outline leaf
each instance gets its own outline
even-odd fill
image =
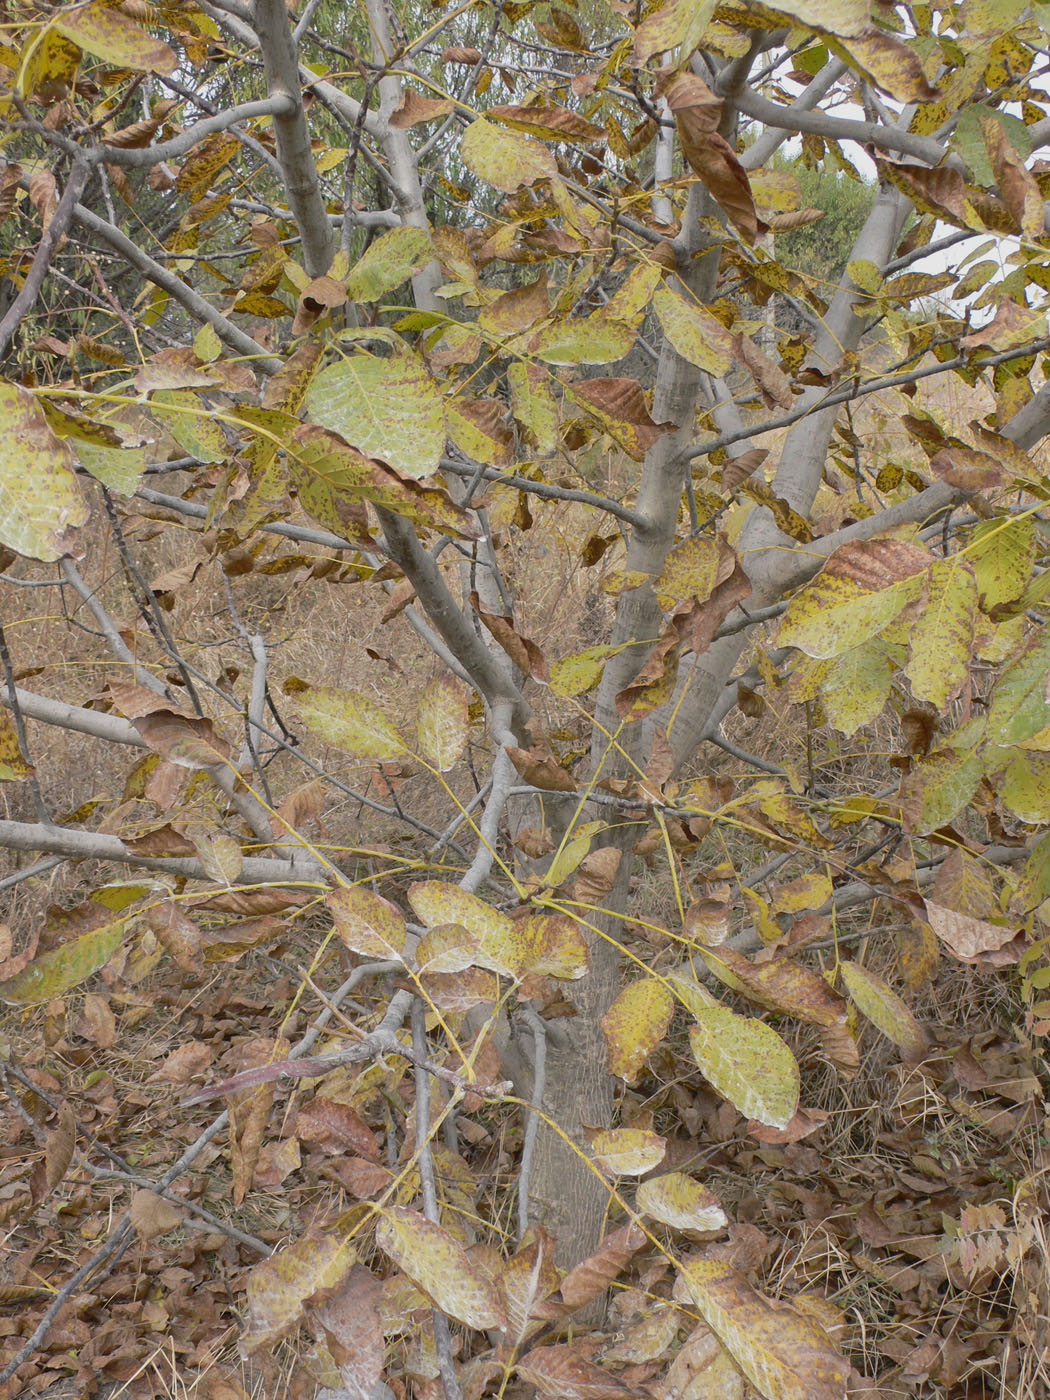
[[[793,597],[780,624],[780,643],[785,646],[793,646],[818,659],[839,656],[875,636],[922,593],[923,573],[932,563],[932,557],[923,549],[897,540],[883,539],[848,543],[836,550],[821,573]]]
[[[23,757],[15,724],[12,717],[8,716],[6,712],[0,710],[0,781],[20,781],[35,771],[33,765],[27,762]]]
[[[768,1400],[844,1400],[850,1368],[832,1346],[822,1328],[787,1305],[776,1308],[752,1288],[743,1275],[722,1259],[694,1260],[680,1266],[682,1280],[701,1315],[754,1387]]]
[[[709,1231],[723,1229],[727,1224],[727,1218],[716,1197],[711,1192],[683,1173],[670,1173],[640,1182],[636,1197],[637,1209],[666,1225],[679,1230]]]
[[[368,1400],[381,1376],[385,1351],[382,1321],[382,1284],[363,1265],[354,1264],[346,1281],[336,1294],[310,1309],[311,1317],[323,1329],[330,1352],[339,1370],[341,1380],[350,1400]]]
[[[926,1051],[929,1044],[928,1036],[901,998],[880,978],[859,964],[844,959],[840,964],[840,971],[850,996],[864,1015],[892,1041],[913,1058],[920,1058]]]
[[[800,1080],[798,1065],[790,1050],[772,1028],[760,1021],[743,1017],[725,1007],[711,1007],[697,1011],[695,1024],[690,1028],[690,1047],[701,1071],[714,1088],[744,1116],[773,1127],[783,1128],[791,1121],[798,1107]]]
[[[901,103],[928,102],[940,97],[940,90],[928,83],[918,53],[905,42],[873,26],[861,34],[829,43],[829,49],[845,59],[849,66]]]
[[[674,999],[663,983],[654,978],[644,978],[630,984],[620,992],[601,1021],[608,1049],[608,1068],[610,1073],[630,1082],[636,1079],[648,1056],[664,1038],[674,1013]]]
[[[717,129],[722,105],[703,81],[691,72],[680,72],[658,86],[675,119],[684,157],[744,239],[753,244],[767,226],[758,218],[746,171],[731,146]]]
[[[920,835],[935,831],[954,820],[973,798],[984,774],[984,759],[975,752],[946,750],[914,761],[902,785],[903,811],[906,830]]]
[[[585,1129],[596,1160],[603,1171],[610,1175],[643,1175],[661,1163],[666,1152],[666,1139],[650,1131],[639,1129]]]
[[[409,903],[429,929],[444,925],[460,925],[478,941],[478,951],[474,960],[479,966],[516,978],[520,975],[529,951],[527,938],[517,928],[514,921],[458,886],[434,880],[414,883],[408,890]]]
[[[871,723],[881,715],[890,693],[895,667],[885,647],[875,641],[847,652],[833,660],[821,685],[821,696],[828,722],[845,735],[851,736],[863,725]]]
[[[76,1120],[72,1109],[68,1102],[63,1101],[58,1108],[56,1125],[48,1131],[45,1146],[45,1182],[46,1192],[50,1193],[64,1178],[73,1158],[76,1135]]]
[[[402,284],[416,271],[433,258],[433,248],[429,235],[424,230],[408,225],[403,225],[385,232],[375,239],[351,270],[346,280],[346,296],[348,300],[360,302],[375,301]]]
[[[17,1005],[31,1005],[58,997],[84,982],[107,963],[122,943],[124,932],[124,922],[106,924],[40,955],[21,972],[0,984],[0,1000]]]
[[[569,319],[554,323],[541,329],[530,342],[530,350],[539,360],[561,366],[575,366],[587,364],[606,364],[622,359],[629,353],[636,339],[635,329],[623,323],[602,318],[597,315],[587,318]]]
[[[474,1265],[463,1245],[444,1229],[413,1210],[403,1207],[389,1207],[383,1211],[376,1229],[376,1243],[430,1300],[434,1306],[466,1327],[477,1329],[506,1328],[507,1319],[495,1288],[487,1276]]]
[[[470,696],[466,688],[452,677],[442,675],[427,686],[419,700],[417,726],[421,751],[441,773],[449,771],[462,756],[467,744],[470,724],[469,707]]]
[[[586,975],[589,968],[589,953],[583,931],[575,919],[563,914],[545,915],[532,911],[522,919],[514,920],[516,929],[527,949],[522,961],[522,975],[552,977],[562,980],[577,980]]]
[[[312,379],[305,393],[305,404],[314,422],[334,431],[365,455],[379,458],[409,478],[418,479],[436,472],[445,446],[446,428],[444,402],[422,358],[406,347],[398,345],[386,359],[358,352],[324,369]]]
[[[75,530],[87,523],[89,512],[74,475],[69,447],[56,436],[30,392],[9,382],[0,382],[0,543],[26,556],[49,563],[75,551]]]
[[[460,139],[460,155],[467,168],[480,179],[500,190],[512,194],[523,186],[530,186],[542,179],[553,179],[557,174],[557,163],[552,153],[537,141],[499,126],[484,118],[479,118],[468,126]]]
[[[644,1231],[631,1221],[607,1235],[597,1250],[570,1270],[562,1280],[560,1290],[561,1296],[567,1309],[573,1311],[585,1306],[603,1293],[612,1281],[621,1273],[635,1253],[647,1243]]]
[[[905,670],[916,699],[928,701],[940,710],[959,693],[965,681],[973,657],[973,641],[977,599],[977,584],[972,569],[956,558],[935,562],[929,573],[927,601],[910,634],[910,659]]]
[[[233,837],[224,833],[206,833],[197,838],[195,843],[197,852],[206,873],[215,883],[231,887],[239,880],[243,864],[243,853],[239,842]]]
[[[408,755],[409,751],[396,729],[374,702],[359,693],[317,686],[298,698],[298,707],[305,724],[325,741],[356,757],[378,760],[396,759]]]
[[[558,407],[550,388],[550,376],[543,366],[514,362],[508,368],[507,372],[511,393],[511,411],[530,443],[541,457],[551,455],[557,447]]]
[[[536,1387],[536,1395],[547,1396],[554,1400],[625,1400],[636,1393],[610,1372],[604,1370],[580,1352],[578,1343],[532,1347],[515,1365],[518,1376],[528,1385]]]
[[[871,5],[870,0],[777,0],[773,6],[777,11],[791,16],[803,26],[811,26],[824,32],[842,37],[853,37],[865,33],[870,25]]]
[[[652,57],[681,46],[681,58],[686,58],[701,41],[717,7],[717,0],[669,0],[654,13],[649,15],[636,27],[634,44],[635,56],[639,64],[644,64]]]
[[[133,1192],[130,1209],[131,1223],[142,1241],[147,1242],[176,1228],[183,1220],[183,1211],[160,1195],[145,1189],[141,1189]]]
[[[1004,669],[994,687],[988,711],[987,735],[995,742],[1004,745],[1020,744],[1034,737],[1050,725],[1050,701],[1047,697],[1046,679],[1050,668],[1050,633],[1037,629],[1027,641],[1020,656]]]
[[[703,537],[694,537],[681,542],[669,551],[660,574],[653,583],[653,589],[662,608],[667,611],[681,607],[693,599],[701,603],[706,602],[717,584],[731,573],[735,555],[719,546],[719,541]]]
[[[670,289],[660,288],[653,297],[653,308],[667,339],[680,356],[713,376],[721,376],[727,373],[734,359],[733,335],[717,318],[696,302]]]
[[[605,664],[609,657],[617,654],[625,648],[609,645],[599,645],[561,659],[551,665],[549,676],[550,689],[557,695],[564,697],[581,695],[595,688],[601,678]]]
[[[365,501],[409,519],[416,524],[461,538],[476,539],[478,533],[468,512],[455,504],[444,488],[401,475],[395,468],[368,458],[333,433],[305,424],[294,431],[295,448],[290,448],[289,473],[305,509],[338,532],[363,534],[362,544],[369,547],[359,502]]]
[[[303,1141],[311,1143],[327,1154],[356,1156],[378,1164],[380,1155],[379,1146],[374,1134],[350,1105],[319,1095],[301,1108],[295,1118],[295,1135]]]
[[[246,1290],[249,1320],[240,1342],[241,1353],[247,1357],[265,1346],[270,1346],[299,1325],[309,1300],[323,1291],[334,1289],[340,1285],[356,1262],[356,1251],[350,1243],[332,1234],[312,1232],[279,1249],[249,1271]]]
[[[367,959],[401,961],[407,939],[407,930],[404,919],[393,904],[360,885],[338,888],[328,891],[325,902],[333,918],[337,935],[347,948]]]
[[[91,0],[90,3],[61,11],[52,22],[54,29],[75,43],[82,49],[114,67],[171,75],[179,65],[174,51],[103,0]]]
[[[591,144],[605,142],[606,134],[603,128],[585,120],[567,108],[555,105],[499,105],[488,108],[485,115],[488,119],[522,132],[545,139]]]
[[[930,925],[938,939],[957,960],[975,965],[999,965],[995,956],[1016,938],[1018,930],[1016,923],[994,923],[954,909],[950,909],[931,900],[925,900],[925,906]],[[1010,957],[1006,960],[1013,963],[1017,958]]]

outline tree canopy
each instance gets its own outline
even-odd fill
[[[4,1217],[17,1248],[0,1369],[7,1396],[118,1380],[130,1395],[163,1393],[158,1354],[188,1393],[478,1400],[501,1396],[823,1399],[850,1394],[1034,1395],[1047,1378],[1040,1039],[1050,1028],[1050,652],[1044,440],[1050,429],[1048,7],[1016,0],[442,4],[260,0],[91,0],[75,5],[13,4],[0,34],[0,426],[0,849],[9,923],[0,942],[7,1098]],[[895,1168],[851,1176],[847,1105],[860,1092]],[[1003,998],[980,1044],[966,1014]],[[221,1350],[237,1323],[244,1372]],[[770,1238],[800,1228],[774,1269]]]

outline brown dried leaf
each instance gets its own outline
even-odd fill
[[[102,996],[92,993],[86,993],[81,1014],[77,1020],[75,1028],[77,1034],[95,1044],[102,1049],[112,1048],[116,1041],[116,1020],[107,1000]]]
[[[179,1209],[163,1197],[151,1191],[143,1189],[135,1192],[132,1198],[130,1211],[131,1223],[141,1239],[146,1242],[173,1229],[181,1223],[183,1215]]]
[[[382,1321],[382,1284],[363,1265],[355,1264],[341,1289],[310,1313],[324,1331],[329,1350],[338,1368],[348,1400],[370,1400],[382,1372],[384,1353],[384,1341]]]
[[[59,1106],[56,1125],[48,1132],[45,1147],[45,1176],[46,1192],[50,1193],[61,1182],[72,1160],[75,1145],[76,1131],[76,1123],[72,1107],[64,1100]]]
[[[602,1294],[623,1270],[637,1251],[643,1247],[647,1239],[644,1231],[631,1222],[610,1233],[596,1251],[569,1271],[562,1280],[560,1294],[566,1310],[571,1312],[583,1307]]]
[[[328,1154],[335,1155],[348,1152],[376,1163],[380,1157],[379,1146],[375,1136],[351,1106],[318,1095],[298,1112],[295,1128],[296,1135],[303,1141],[312,1143]]]
[[[581,1351],[578,1343],[533,1348],[516,1365],[516,1371],[523,1380],[536,1387],[538,1393],[556,1400],[622,1400],[636,1393],[616,1377],[600,1368]]]
[[[960,961],[979,966],[1000,966],[1015,963],[1023,951],[1022,944],[1008,950],[1008,946],[1018,938],[1017,923],[1004,925],[990,922],[942,905],[926,899],[925,906],[930,925],[937,937],[953,956]]]
[[[160,1067],[148,1078],[147,1082],[184,1084],[209,1069],[214,1056],[211,1047],[203,1041],[190,1040],[179,1046],[168,1055]]]

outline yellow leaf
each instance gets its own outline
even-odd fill
[[[523,186],[530,186],[542,179],[553,179],[557,174],[557,163],[551,151],[539,142],[514,131],[498,126],[484,118],[479,118],[469,125],[460,139],[460,155],[465,165],[479,178],[498,189],[512,194]]]
[[[850,996],[862,1013],[884,1034],[909,1055],[918,1058],[928,1047],[928,1037],[905,1003],[883,980],[860,965],[850,961],[843,961],[840,965],[842,976]]]
[[[584,1128],[596,1159],[603,1170],[610,1175],[643,1175],[662,1161],[666,1151],[666,1140],[657,1134],[640,1129],[592,1130]]]
[[[333,919],[338,937],[350,950],[368,959],[400,960],[406,944],[407,932],[404,920],[394,905],[362,886],[332,889],[326,896],[326,903]]]
[[[832,1346],[825,1332],[814,1322],[788,1307],[775,1308],[724,1260],[695,1260],[681,1266],[681,1275],[691,1297],[705,1321],[765,1400],[844,1400],[849,1368]]]
[[[464,685],[449,676],[440,676],[426,687],[419,701],[417,725],[420,746],[425,756],[442,772],[448,772],[463,754],[469,736],[469,693]]]
[[[797,1062],[787,1046],[772,1028],[762,1022],[738,1015],[727,1008],[719,1006],[699,1010],[690,1033],[690,1045],[698,1066],[711,1085],[743,1115],[772,1127],[783,1128],[790,1122],[798,1107],[800,1078]]]
[[[674,1013],[674,998],[661,981],[648,977],[632,983],[622,990],[602,1019],[602,1026],[608,1048],[608,1072],[630,1082],[636,1078],[648,1056],[664,1038]]]
[[[929,701],[939,710],[958,694],[968,674],[973,655],[973,644],[977,599],[977,584],[972,568],[956,557],[936,562],[930,570],[926,605],[912,629],[910,642],[911,654],[905,671],[916,699]]]
[[[722,1229],[727,1223],[727,1218],[716,1197],[696,1181],[682,1173],[671,1173],[649,1179],[639,1185],[636,1199],[639,1210],[674,1229],[704,1231]]]
[[[249,1355],[266,1345],[271,1345],[298,1325],[302,1319],[305,1305],[317,1293],[338,1287],[355,1263],[357,1253],[350,1244],[334,1235],[308,1234],[277,1250],[250,1271],[247,1281],[248,1324],[239,1344],[242,1354]]]
[[[446,1230],[417,1212],[405,1207],[392,1207],[384,1211],[376,1230],[376,1243],[439,1310],[468,1327],[480,1330],[507,1327],[507,1319],[494,1286],[482,1271],[474,1265],[462,1244]]]
[[[712,375],[721,376],[727,372],[735,357],[732,335],[718,318],[694,301],[687,299],[677,292],[662,287],[653,296],[653,306],[665,335],[675,350],[686,360]]]
[[[409,751],[395,728],[375,703],[358,693],[327,687],[317,687],[307,692],[297,703],[306,725],[326,741],[354,756],[376,760],[394,759],[407,755]]]

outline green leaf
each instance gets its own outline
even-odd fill
[[[77,44],[80,48],[114,67],[166,74],[174,73],[178,65],[177,55],[169,46],[156,39],[136,23],[114,9],[104,0],[93,0],[89,3],[61,12],[52,23],[55,30]]]
[[[187,389],[157,391],[151,395],[151,405],[156,416],[186,454],[206,463],[223,462],[231,454],[221,425],[197,394]]]
[[[940,710],[962,689],[972,661],[974,628],[977,600],[977,583],[972,569],[957,557],[936,562],[929,571],[927,603],[911,631],[910,646],[911,653],[906,672],[916,699],[929,701]]]
[[[624,649],[622,646],[600,645],[561,659],[551,666],[549,677],[550,688],[556,694],[563,697],[578,696],[592,690],[600,681],[605,664],[609,657]]]
[[[557,174],[557,162],[552,152],[539,142],[514,131],[498,126],[482,117],[469,125],[460,139],[460,156],[469,170],[485,182],[507,193],[513,193],[523,186],[530,186],[542,179],[554,179]]]
[[[1050,724],[1050,705],[1046,697],[1047,674],[1050,669],[1050,632],[1042,630],[1032,633],[1021,656],[1002,672],[994,688],[988,713],[987,735],[993,742],[1004,745],[1020,744],[1039,733]]]
[[[416,479],[430,475],[437,470],[446,441],[446,424],[443,400],[421,357],[401,345],[387,359],[360,352],[324,369],[310,383],[304,399],[313,421],[336,432],[361,452],[386,462],[406,476]]]
[[[1012,813],[1025,823],[1043,823],[1050,819],[1050,753],[1016,751],[1006,767],[998,788],[1002,800]]]
[[[537,358],[545,362],[563,366],[610,363],[621,359],[629,353],[636,339],[636,331],[624,323],[607,320],[596,315],[588,318],[565,320],[541,329],[530,343],[530,348]]]
[[[839,656],[878,634],[896,618],[907,604],[919,596],[922,588],[922,578],[910,579],[879,591],[869,591],[850,578],[830,574],[826,570],[791,599],[780,625],[780,645],[795,647],[814,658],[825,659]]]
[[[894,666],[884,647],[876,643],[852,649],[834,660],[821,686],[821,695],[827,719],[833,727],[849,737],[864,725],[873,722],[882,713],[891,690]]]
[[[481,1330],[506,1328],[507,1320],[494,1285],[468,1254],[463,1245],[446,1230],[414,1210],[397,1206],[384,1209],[376,1229],[376,1243],[439,1310],[469,1328]]]
[[[1016,520],[997,520],[984,522],[977,527],[965,552],[975,572],[981,609],[986,612],[997,606],[1019,599],[1027,586],[1035,563],[1036,551],[1035,523],[1029,516]]]
[[[410,753],[398,732],[375,703],[359,693],[327,687],[316,687],[298,699],[298,708],[306,725],[327,742],[354,756],[374,760],[396,759]]]
[[[916,834],[928,834],[954,820],[975,795],[984,771],[984,759],[972,751],[957,752],[948,750],[914,762],[902,785],[906,830]]]
[[[0,985],[0,1000],[15,1004],[28,1005],[47,1001],[54,997],[59,997],[84,982],[108,962],[122,942],[124,931],[123,921],[104,925],[39,956],[19,973]]]
[[[719,319],[700,305],[667,288],[661,288],[653,296],[653,306],[667,340],[683,358],[712,375],[719,376],[726,374],[735,358],[735,352],[732,335]]]
[[[417,270],[433,258],[433,248],[429,234],[423,230],[409,225],[403,225],[382,233],[369,247],[353,268],[346,280],[347,300],[361,302],[374,301],[401,285]]]
[[[146,467],[146,457],[143,448],[106,447],[86,442],[78,442],[75,450],[80,463],[89,474],[109,489],[127,497],[133,496],[138,489]]]
[[[766,1125],[782,1129],[790,1122],[798,1107],[800,1080],[798,1065],[790,1050],[772,1028],[762,1022],[741,1016],[725,1007],[711,1007],[696,1012],[696,1024],[690,1028],[690,1045],[698,1066],[711,1085],[743,1115]]]
[[[511,392],[511,411],[539,455],[548,457],[557,447],[558,408],[551,391],[549,373],[541,366],[515,362],[509,365],[507,373]]]
[[[664,1038],[674,1013],[674,998],[666,986],[655,978],[646,977],[630,984],[620,992],[602,1019],[602,1027],[608,1049],[608,1067],[611,1074],[630,1082],[638,1076],[648,1056]]]
[[[915,1058],[922,1056],[928,1047],[928,1038],[925,1032],[903,1000],[879,977],[862,966],[851,961],[842,961],[840,971],[850,996],[862,1013],[885,1035],[909,1055]]]
[[[69,448],[55,434],[33,396],[24,388],[0,381],[0,542],[28,557],[51,562],[74,550],[74,531],[87,522],[90,513],[74,476]]]

